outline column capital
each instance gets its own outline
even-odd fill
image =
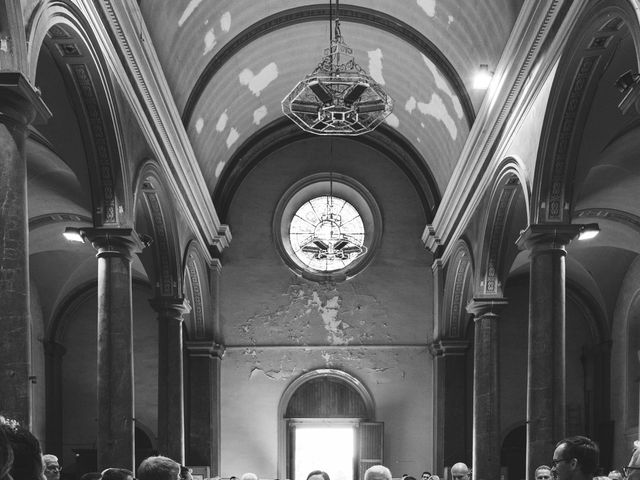
[[[81,229],[81,235],[89,240],[97,251],[97,257],[110,256],[122,256],[131,259],[133,254],[141,252],[144,248],[150,244],[150,241],[144,240],[131,228],[91,228]]]
[[[165,297],[161,296],[148,300],[151,306],[161,317],[169,317],[176,320],[181,321],[183,320],[183,315],[191,312],[191,305],[187,298],[181,297]]]
[[[493,316],[497,317],[500,312],[508,303],[507,299],[502,297],[479,297],[477,298],[473,298],[466,306],[466,310],[469,314],[474,315],[474,320],[477,320],[486,316]]]
[[[47,107],[42,99],[39,91],[31,85],[27,78],[20,71],[4,71],[0,73],[0,121],[8,120],[14,123],[26,126],[34,121],[41,123],[46,122],[52,115],[51,111]]]
[[[193,341],[185,341],[184,345],[187,350],[190,357],[201,357],[218,358],[222,359],[225,351],[225,347],[210,340],[195,340]]]
[[[469,342],[465,340],[451,339],[440,339],[433,342],[429,345],[430,354],[434,357],[443,356],[460,356],[465,354],[469,347]]]
[[[536,251],[543,250],[556,250],[565,252],[565,248],[580,232],[583,227],[578,224],[531,224],[523,231],[521,231],[520,235],[516,242],[519,249]]]

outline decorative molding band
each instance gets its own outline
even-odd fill
[[[573,218],[605,219],[626,225],[636,230],[640,231],[640,217],[627,212],[615,209],[603,208],[593,208],[589,209],[585,209],[574,211]]]
[[[89,226],[93,226],[93,219],[87,216],[73,213],[56,213],[52,214],[45,214],[29,219],[29,230],[31,231],[48,225],[62,223],[81,223]]]
[[[288,9],[269,16],[251,25],[225,44],[206,66],[194,85],[182,113],[182,120],[185,127],[189,124],[194,110],[202,94],[217,72],[238,52],[252,42],[267,34],[283,28],[305,22],[325,20],[329,18],[330,10],[326,5],[316,4]],[[433,61],[436,66],[444,75],[459,98],[469,127],[473,124],[475,117],[474,108],[463,81],[445,55],[426,37],[416,29],[394,17],[368,8],[350,5],[340,5],[340,20],[362,24],[383,30],[402,39]]]
[[[171,256],[167,228],[157,192],[153,190],[143,189],[144,194],[153,227],[154,235],[153,249],[157,256],[156,264],[159,275],[157,288],[161,297],[172,297],[178,295],[177,287],[178,281],[174,277],[172,266]],[[175,273],[177,276],[177,268]]]
[[[192,250],[188,256],[186,267],[190,282],[191,288],[190,294],[189,296],[192,302],[193,307],[192,311],[193,321],[195,329],[193,337],[197,339],[206,337],[206,332],[204,315],[203,298],[201,280],[197,263],[197,259],[195,254]]]
[[[422,238],[427,248],[440,250],[445,260],[454,252],[456,239],[460,238],[493,180],[494,171],[502,159],[499,155],[500,149],[515,127],[522,113],[527,110],[544,84],[560,53],[571,27],[566,18],[574,19],[585,4],[585,0],[573,2],[566,0],[543,0],[524,4],[502,56],[502,60],[496,71],[492,85],[500,84],[504,87],[495,90],[490,87],[467,140],[432,224],[426,226]],[[554,27],[559,21],[563,22],[558,28]]]
[[[107,0],[96,2],[84,1],[87,11],[93,12],[94,7],[101,10],[94,13],[93,23],[104,23],[108,28],[115,51],[111,60],[117,68],[121,68],[125,71],[116,71],[121,87],[127,92],[132,107],[142,122],[141,126],[149,138],[150,145],[165,170],[178,199],[185,211],[191,229],[205,248],[215,247],[219,252],[227,247],[231,239],[231,230],[220,222],[185,130],[182,124],[168,86],[136,2],[126,2]]]

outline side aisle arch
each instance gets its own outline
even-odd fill
[[[101,50],[103,43],[98,37],[99,27],[93,25],[84,12],[65,2],[53,1],[43,3],[34,10],[27,27],[28,63],[30,81],[35,81],[39,55],[43,48],[47,48],[60,71],[79,121],[91,186],[93,223],[95,227],[131,225],[133,216],[133,202],[129,179],[129,169],[126,163],[115,98],[104,56]]]
[[[571,34],[561,58],[549,99],[539,148],[531,202],[531,220],[532,224],[551,223],[571,223],[573,183],[584,127],[589,115],[594,94],[612,56],[623,37],[631,33],[637,53],[640,46],[640,30],[636,8],[630,0],[599,0],[592,3],[573,24],[581,26]]]
[[[468,315],[465,308],[472,292],[474,273],[473,257],[467,241],[460,239],[457,244],[447,266],[443,305],[443,315],[440,321],[440,338],[463,338],[466,330],[466,322]]]

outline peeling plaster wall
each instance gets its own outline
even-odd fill
[[[432,371],[431,366],[432,358],[426,348],[398,347],[381,349],[357,347],[295,348],[282,349],[249,347],[228,350],[223,358],[221,383],[222,455],[221,476],[238,475],[245,471],[254,471],[262,478],[277,478],[277,458],[278,404],[287,385],[305,372],[319,368],[334,368],[343,370],[359,379],[373,396],[376,405],[375,420],[384,422],[385,436],[385,462],[396,477],[405,472],[419,473],[431,466],[432,437],[431,400]]]
[[[431,257],[419,239],[427,219],[414,186],[394,162],[362,143],[342,138],[333,138],[333,155],[326,139],[310,138],[293,143],[268,156],[255,166],[239,187],[231,204],[227,220],[235,237],[223,256],[220,308],[225,342],[229,347],[222,361],[221,402],[222,431],[221,476],[226,477],[252,471],[265,478],[277,478],[278,403],[289,382],[308,370],[329,367],[346,371],[362,381],[372,394],[376,407],[375,421],[385,422],[385,462],[398,476],[405,471],[417,474],[432,467],[432,357],[427,351],[433,324]],[[330,168],[363,184],[378,202],[383,218],[383,236],[371,263],[355,277],[343,282],[317,283],[300,277],[292,272],[278,254],[273,238],[272,221],[277,202],[291,185],[312,173],[327,172]]]

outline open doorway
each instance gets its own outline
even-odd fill
[[[309,472],[316,470],[322,470],[328,473],[331,480],[353,480],[355,467],[355,430],[353,425],[311,425],[302,423],[294,426],[294,480],[305,480]]]

